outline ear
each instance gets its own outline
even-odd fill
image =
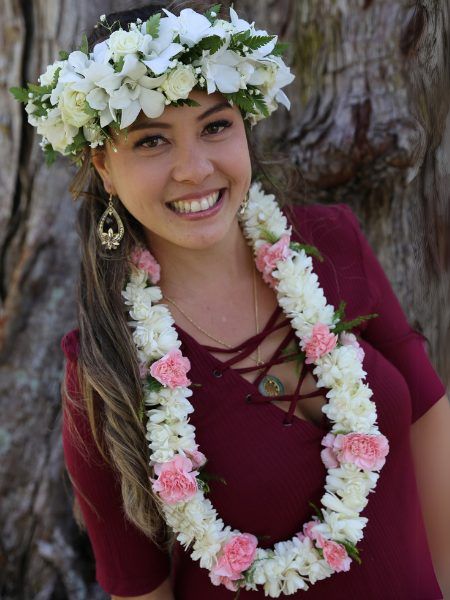
[[[109,161],[105,149],[102,148],[93,150],[91,154],[91,161],[94,167],[101,178],[106,192],[110,194],[116,195],[115,189],[111,179]]]

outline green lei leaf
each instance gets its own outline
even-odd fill
[[[53,85],[48,85],[44,86],[38,85],[31,83],[29,83],[28,86],[29,91],[36,95],[43,96],[41,95],[49,94],[51,93],[53,89]]]
[[[323,516],[321,511],[313,502],[309,502],[309,506],[311,506],[314,510],[320,522],[323,522]]]
[[[342,544],[345,548],[349,556],[355,560],[358,564],[361,564],[361,559],[359,555],[359,551],[353,543],[348,541],[344,541],[342,542],[337,542]]]
[[[281,56],[286,52],[289,47],[289,43],[281,42],[277,42],[274,48],[271,53],[271,55],[276,56]]]
[[[258,111],[259,112],[265,117],[269,117],[270,113],[265,100],[264,97],[260,97],[254,96],[253,98],[254,104]]]
[[[146,22],[146,33],[152,36],[153,39],[157,39],[159,36],[159,32],[161,15],[162,14],[158,13],[156,14],[151,16]]]
[[[261,228],[260,232],[261,234],[262,239],[263,239],[272,244],[274,244],[279,241],[279,237],[270,232],[269,230],[265,228]]]
[[[224,95],[243,111],[246,113],[256,113],[257,111],[253,97],[249,95],[248,90],[241,89],[237,92]]]
[[[204,16],[213,24],[216,20],[217,16],[220,12],[221,8],[221,4],[214,4],[207,10]],[[216,16],[213,16],[212,13],[215,13]]]
[[[28,91],[26,88],[18,87],[12,87],[10,88],[9,89],[10,93],[14,96],[14,98],[20,102],[26,103],[28,100],[32,100],[28,97]]]
[[[60,60],[67,60],[69,56],[69,52],[68,52],[64,50],[60,50],[59,52],[59,56]]]
[[[201,51],[205,50],[209,50],[211,55],[217,52],[225,43],[225,39],[217,35],[214,35],[203,38],[197,45],[196,43],[195,48]],[[201,57],[201,52],[200,55]]]
[[[373,314],[363,315],[358,317],[350,321],[342,321],[337,324],[332,331],[332,332],[336,334],[345,331],[349,331],[361,324],[363,322],[377,317],[380,315],[377,313],[371,313]]]
[[[314,256],[320,261],[323,262],[324,260],[318,248],[312,245],[297,243],[299,242],[291,242],[289,247],[291,248],[289,249],[299,252],[302,248],[306,254]]]
[[[86,144],[86,140],[82,131],[83,130],[79,130],[74,139],[72,143],[65,148],[65,152],[68,153],[76,153],[80,151],[85,145]]]
[[[47,144],[44,149],[45,163],[46,161],[47,166],[51,166],[55,161],[57,156],[57,153],[50,144]]]
[[[172,102],[172,105],[177,106],[188,105],[186,106],[195,107],[200,106],[200,104],[196,101],[190,98],[185,98],[187,99],[180,99],[175,102]]]
[[[80,46],[80,51],[84,53],[88,56],[89,56],[88,41],[87,37],[85,33],[83,33],[81,47]]]
[[[157,392],[161,390],[164,386],[160,382],[150,375],[148,375],[146,379],[145,387],[148,392]]]
[[[123,68],[125,60],[125,56],[121,55],[123,56],[118,57],[120,58],[113,64],[115,72],[120,72]]]

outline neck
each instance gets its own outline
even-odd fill
[[[175,299],[180,298],[204,296],[211,297],[223,294],[223,290],[237,287],[251,272],[253,259],[251,250],[237,221],[223,239],[214,245],[203,249],[193,249],[182,247],[155,236],[151,236],[150,247],[153,254],[161,267],[161,278],[159,284],[164,295]]]

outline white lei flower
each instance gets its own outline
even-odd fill
[[[310,343],[319,324],[332,347],[314,360],[318,386],[328,387],[328,402],[322,409],[332,424],[331,432],[324,437],[322,457],[328,470],[319,513],[289,540],[276,543],[272,550],[250,546],[254,536],[236,531],[225,525],[205,495],[205,485],[197,468],[204,464],[205,458],[196,444],[194,427],[189,424],[189,416],[194,410],[188,399],[192,394],[185,376],[190,364],[179,352],[180,343],[168,307],[158,303],[163,295],[156,285],[147,285],[147,279],[156,283],[160,270],[147,250],[136,251],[131,277],[123,293],[132,321],[133,337],[141,364],[150,454],[150,466],[161,475],[151,481],[162,499],[165,518],[182,545],[191,551],[191,557],[209,571],[213,584],[223,583],[230,589],[257,590],[257,586],[263,586],[265,594],[271,597],[293,594],[338,571],[348,570],[352,557],[360,563],[355,544],[362,539],[362,531],[368,520],[359,514],[366,507],[368,494],[374,490],[388,450],[387,440],[378,430],[375,404],[370,400],[373,391],[362,380],[366,375],[361,363],[363,352],[352,334],[345,333],[334,339],[332,331],[344,331],[334,307],[328,304],[312,267],[312,259],[298,243],[287,246],[290,234],[285,218],[272,195],[265,194],[259,184],[253,184],[249,193],[249,203],[240,224],[255,252],[257,264],[263,254],[280,248],[284,254],[273,266],[271,274],[280,304],[290,318],[305,357],[311,355]],[[176,473],[190,489],[188,497],[175,500],[161,492],[162,470],[172,468],[176,464],[185,465]],[[236,571],[227,552],[233,541],[252,549],[246,565]],[[165,363],[159,375],[151,368]]]

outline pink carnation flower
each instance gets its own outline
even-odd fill
[[[181,455],[177,455],[172,459],[164,463],[159,463],[155,465],[154,470],[155,474],[158,475],[158,479],[149,479],[152,483],[152,489],[159,494],[166,503],[171,504],[188,500],[196,494],[198,488],[196,478],[198,471],[192,471],[192,463],[188,458]]]
[[[322,440],[322,445],[326,447],[321,451],[321,458],[324,464],[327,469],[335,468],[339,467],[339,462],[337,458],[337,455],[334,449],[334,444],[336,437],[334,434],[328,433]]]
[[[198,446],[197,444],[194,450],[184,450],[184,451],[186,455],[191,461],[194,469],[196,469],[202,466],[206,463],[206,457],[203,453],[198,450]]]
[[[386,437],[381,434],[370,434],[352,433],[344,435],[340,434],[336,436],[332,434],[327,434],[322,441],[322,445],[326,446],[326,450],[322,451],[321,456],[324,463],[327,468],[334,468],[340,463],[349,463],[357,465],[361,469],[374,471],[379,470],[384,466],[386,457],[389,452],[389,443]]]
[[[152,283],[155,284],[159,281],[160,277],[160,267],[156,260],[153,256],[146,248],[136,247],[132,252],[130,257],[132,262],[140,269],[146,271]]]
[[[316,323],[312,329],[312,333],[306,344],[305,348],[306,358],[305,363],[310,364],[316,361],[317,359],[326,354],[335,348],[337,341],[337,335],[331,333],[328,326],[322,323]]]
[[[357,340],[356,336],[352,333],[342,332],[339,337],[340,343],[345,346],[348,345],[353,346],[357,351],[358,358],[362,362],[365,356],[365,352]]]
[[[320,533],[315,531],[316,526],[320,524],[320,523],[317,517],[313,517],[313,520],[308,522],[304,524],[303,529],[303,537],[307,537],[314,542],[316,547],[322,548],[324,543],[325,543],[325,539]],[[296,534],[299,536],[300,534]]]
[[[213,584],[217,585],[224,584],[229,589],[236,591],[237,587],[233,582],[242,577],[242,572],[249,568],[255,558],[258,540],[255,536],[247,533],[243,533],[235,536],[223,546],[221,556],[211,570],[210,577]]]
[[[272,271],[276,269],[276,264],[278,261],[287,259],[290,254],[289,243],[290,245],[290,236],[286,233],[274,244],[265,243],[259,247],[256,253],[256,267],[263,275],[263,280],[273,288],[274,288],[278,282],[272,275]]]
[[[190,360],[184,357],[179,349],[174,349],[170,351],[163,357],[151,364],[150,373],[152,377],[153,377],[165,386],[172,389],[177,387],[190,385],[190,380],[186,377],[186,373],[191,369]]]
[[[347,571],[350,569],[351,558],[348,555],[347,551],[343,545],[333,541],[329,540],[325,540],[322,547],[324,557],[329,566],[336,572]]]

